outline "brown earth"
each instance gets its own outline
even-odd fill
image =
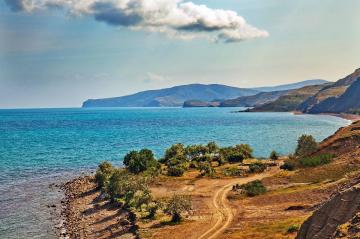
[[[151,221],[142,218],[141,214],[138,215],[139,234],[141,238],[162,239],[220,238],[225,239],[240,238],[273,238],[295,238],[299,227],[305,221],[330,198],[343,189],[350,182],[360,174],[360,149],[359,145],[360,122],[355,122],[351,126],[340,129],[336,134],[326,139],[321,145],[320,150],[316,153],[334,153],[336,156],[330,164],[309,168],[303,168],[291,172],[280,170],[278,165],[273,167],[263,173],[248,175],[241,177],[226,177],[220,173],[227,165],[217,168],[217,174],[215,178],[198,177],[198,171],[187,172],[183,177],[177,178],[161,176],[150,186],[155,199],[161,199],[166,198],[176,193],[191,195],[194,209],[187,215],[182,223],[174,225],[169,223],[170,217],[159,212],[156,219]],[[132,238],[136,236],[129,231],[134,231],[135,227],[129,218],[129,213],[114,208],[99,198],[100,193],[95,190],[95,185],[90,178],[82,178],[65,185],[65,189],[67,197],[65,202],[67,206],[64,214],[67,220],[68,235],[72,238]],[[253,197],[247,197],[231,190],[233,185],[246,183],[259,178],[267,188],[267,194]],[[358,223],[356,215],[348,222],[344,222],[349,230]],[[241,167],[235,164],[230,167]]]

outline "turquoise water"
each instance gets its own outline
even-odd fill
[[[53,216],[46,205],[57,200],[60,194],[57,190],[49,189],[48,185],[52,182],[66,179],[81,171],[93,170],[100,161],[108,160],[117,165],[121,165],[122,156],[131,149],[149,148],[154,151],[157,156],[161,156],[164,149],[174,143],[180,142],[186,144],[205,143],[209,141],[214,141],[223,146],[244,143],[250,144],[255,150],[255,155],[261,157],[267,157],[272,150],[276,150],[282,154],[288,154],[294,150],[297,138],[302,134],[313,134],[317,140],[321,140],[335,132],[338,128],[350,123],[346,120],[331,116],[319,115],[295,115],[288,113],[232,113],[239,109],[233,108],[120,108],[116,109],[42,109],[20,110],[0,110],[0,236],[6,238],[52,238],[54,234],[51,227]]]

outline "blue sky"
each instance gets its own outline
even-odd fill
[[[74,15],[63,9],[57,8],[28,11],[11,11],[5,1],[0,0],[0,108],[35,107],[57,107],[80,106],[85,99],[118,96],[144,90],[193,83],[216,83],[242,87],[273,85],[320,78],[334,81],[350,73],[359,67],[360,45],[359,14],[360,0],[324,0],[320,1],[302,0],[219,0],[193,1],[195,5],[205,4],[209,9],[222,9],[234,11],[257,29],[268,32],[268,37],[254,37],[244,41],[228,43],[214,41],[204,38],[197,38],[189,40],[174,39],[165,34],[143,30],[133,30],[126,26],[116,26],[108,24],[104,21],[96,21],[93,15]]]

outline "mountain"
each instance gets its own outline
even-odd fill
[[[220,107],[253,107],[261,105],[272,102],[276,100],[283,95],[287,94],[290,91],[286,90],[284,91],[264,92],[259,93],[255,95],[249,96],[245,96],[239,97],[234,99],[226,100],[220,103]]]
[[[325,80],[319,79],[315,79],[313,80],[307,80],[295,83],[282,85],[266,87],[262,87],[254,88],[252,89],[264,92],[282,91],[289,90],[298,89],[306,86],[317,85],[325,84],[330,82]]]
[[[318,104],[322,105],[329,104],[328,99],[340,97],[343,93],[344,94],[348,87],[356,81],[360,76],[360,68],[356,70],[351,74],[342,79],[341,79],[334,83],[328,85],[322,89],[317,93],[314,96],[310,97],[299,106],[298,110],[307,113],[311,113],[320,112],[322,107],[322,106],[319,108]],[[322,101],[327,101],[325,102]]]
[[[308,112],[311,113],[360,113],[360,76],[355,82],[351,84],[343,94],[338,97],[330,97],[313,106]]]
[[[255,112],[268,111],[276,112],[297,111],[305,113],[356,113],[360,112],[360,85],[359,81],[360,75],[360,68],[351,74],[341,79],[334,83],[326,83],[321,85],[311,86],[307,86],[299,89],[291,90],[287,93],[281,96],[276,100],[256,107],[247,111]]]
[[[183,105],[184,108],[199,107],[217,107],[219,106],[221,101],[216,101],[216,100],[208,102],[209,101],[193,100],[187,100],[189,101],[185,101]]]
[[[212,102],[216,99],[222,99],[215,101],[220,102],[229,99],[233,99],[241,97],[258,95],[253,98],[241,99],[239,105],[242,105],[243,100],[247,106],[266,103],[277,99],[281,95],[287,90],[315,84],[322,84],[328,81],[322,80],[306,80],[298,83],[268,87],[251,88],[247,89],[215,84],[206,85],[202,84],[194,84],[178,86],[164,89],[145,91],[130,95],[119,97],[99,99],[90,99],[84,102],[82,107],[160,107],[164,106],[170,107],[183,106],[186,101],[186,107],[193,107],[218,106]],[[272,93],[256,95],[263,91]],[[228,102],[229,106],[234,103]]]
[[[208,85],[198,84],[187,85],[177,86],[165,89],[145,91],[126,96],[102,99],[91,99],[84,102],[82,107],[159,107],[163,106],[167,107],[182,106],[185,101],[189,100],[198,99],[204,101],[211,101],[215,99],[224,99],[235,98],[241,96],[256,95],[259,91],[251,89],[246,89],[215,84]]]
[[[312,86],[306,86],[299,89],[289,91],[285,94],[281,96],[276,100],[272,102],[267,103],[248,110],[248,111],[253,112],[282,112],[295,111],[304,101],[318,92],[325,86],[322,85],[316,85]]]

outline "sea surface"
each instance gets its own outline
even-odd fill
[[[243,143],[251,144],[257,157],[267,157],[271,151],[275,150],[282,154],[288,154],[294,151],[297,138],[303,134],[311,134],[319,141],[334,133],[340,127],[349,124],[349,121],[337,117],[322,115],[294,115],[290,113],[234,113],[240,108],[110,108],[106,109],[52,109],[0,110],[0,238],[56,238],[53,227],[54,209],[48,206],[58,202],[62,195],[58,188],[50,187],[49,184],[63,182],[82,172],[93,172],[99,162],[107,160],[121,166],[123,156],[129,151],[144,148],[148,148],[154,151],[158,157],[162,156],[164,149],[175,143],[194,144],[216,141],[220,146],[226,146]]]

